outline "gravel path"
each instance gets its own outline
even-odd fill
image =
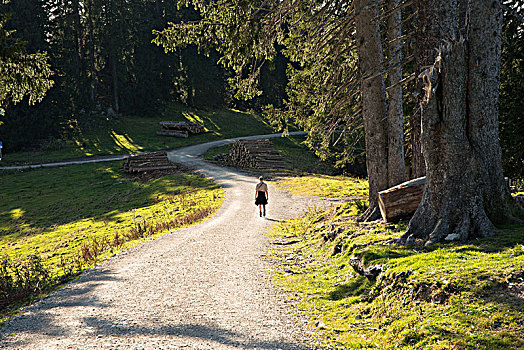
[[[0,170],[17,170],[41,168],[83,164],[116,161],[124,159],[133,154],[117,154],[113,155],[93,156],[85,157],[80,159],[59,161],[37,164],[18,165],[10,166],[0,166]],[[199,145],[209,148],[215,147],[235,142],[240,139],[249,139],[272,138],[281,137],[282,133],[278,133],[274,134],[258,135],[251,136],[239,137],[215,141]],[[308,133],[301,131],[294,132],[290,132],[289,135],[304,135]],[[177,151],[178,149],[168,150],[167,151],[172,153]],[[144,154],[148,152],[140,152]],[[137,155],[141,153],[133,153]]]
[[[195,168],[226,188],[225,202],[214,217],[201,224],[178,231],[125,252],[99,266],[84,273],[81,277],[45,299],[27,308],[25,313],[10,320],[0,331],[0,348],[17,349],[310,349],[301,340],[306,338],[307,332],[299,320],[290,314],[290,309],[285,299],[271,284],[268,271],[270,266],[263,260],[267,242],[263,235],[276,221],[297,215],[313,203],[276,190],[270,183],[270,197],[267,219],[260,218],[254,203],[254,189],[257,179],[200,161],[197,157],[211,144],[202,144],[169,152],[169,158]]]

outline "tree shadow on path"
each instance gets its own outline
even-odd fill
[[[123,337],[127,335],[150,336],[159,336],[183,338],[187,338],[185,342],[192,338],[197,339],[196,342],[200,343],[200,341],[211,342],[226,345],[233,348],[244,349],[270,349],[293,350],[312,350],[313,348],[307,347],[297,342],[290,342],[282,339],[274,340],[259,339],[244,335],[235,331],[230,330],[211,324],[199,324],[191,323],[172,325],[168,325],[170,324],[147,327],[136,325],[120,325],[108,320],[101,319],[94,317],[87,317],[82,320],[87,326],[97,330],[96,333],[99,336],[107,336],[112,337],[116,336]]]

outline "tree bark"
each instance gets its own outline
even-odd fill
[[[116,26],[118,19],[115,13],[114,4],[111,0],[111,10],[110,14],[111,30],[112,34],[110,36],[110,59],[112,76],[113,84],[113,103],[115,112],[118,113],[120,108],[119,103],[118,84],[117,61],[118,63],[116,48],[116,44],[114,39],[116,34],[117,30]]]
[[[458,36],[459,32],[456,24],[455,29],[448,34],[450,38],[441,45],[441,51],[435,62],[433,74],[429,68],[425,77],[425,103],[422,110],[422,141],[427,173],[427,181],[422,201],[409,224],[405,234],[400,238],[400,243],[414,243],[418,238],[427,245],[444,240],[466,240],[475,237],[487,237],[495,234],[493,223],[498,215],[508,219],[508,209],[515,209],[511,216],[516,222],[523,212],[517,211],[515,202],[506,196],[509,192],[502,176],[497,131],[498,79],[500,60],[501,22],[498,11],[490,0],[479,0],[470,5],[470,18],[468,30],[468,43]],[[445,0],[437,0],[423,10],[445,23],[449,21],[457,23],[457,3]]]
[[[378,192],[388,188],[387,151],[387,145],[388,139],[387,134],[384,77],[380,74],[370,78],[365,78],[381,70],[383,65],[383,54],[380,34],[378,25],[374,19],[378,14],[377,6],[371,6],[371,0],[356,0],[355,5],[357,13],[356,20],[356,31],[357,47],[359,58],[359,68],[362,79],[360,90],[365,132],[366,160],[369,186],[369,207],[366,211],[358,220],[363,221],[379,219],[380,215],[378,204]]]
[[[503,11],[495,2],[485,1],[470,1],[469,16],[476,20],[470,21],[468,28],[470,81],[469,79],[468,93],[469,111],[472,117],[469,121],[469,125],[473,150],[480,165],[483,194],[484,206],[489,217],[494,223],[515,222],[520,222],[524,215],[522,209],[513,199],[503,175],[501,161],[501,149],[498,140],[499,131],[498,106],[500,75]]]
[[[444,11],[440,14],[434,10],[439,4],[440,0],[417,0],[417,6],[418,16],[415,37],[416,41],[415,52],[415,67],[417,75],[423,72],[426,67],[433,64],[436,56],[436,50],[441,42],[447,36],[452,37],[456,29],[456,24],[454,20],[456,17],[457,4],[456,0],[452,0],[447,7],[439,10]],[[428,113],[431,105],[422,106],[422,101],[424,96],[421,94],[416,97],[417,101],[417,106],[410,120],[411,132],[410,142],[412,150],[411,178],[416,178],[424,176],[426,172],[426,166],[422,149],[421,133],[422,121],[422,109],[427,110],[423,113]],[[417,82],[417,91],[422,91],[423,87],[423,82],[419,79]],[[431,111],[434,115],[437,111]]]
[[[94,31],[93,8],[93,0],[89,0],[87,5],[88,11],[88,23],[89,31],[90,53],[90,76],[89,97],[90,101],[94,104],[95,100],[96,90],[96,83],[95,60],[95,52]]]
[[[402,85],[397,85],[399,86],[389,91],[388,100],[388,182],[389,188],[404,182],[406,178],[406,173],[404,157],[403,105],[402,90]],[[390,42],[389,49],[389,58],[392,65],[399,65],[388,73],[389,86],[393,86],[399,83],[402,79],[402,66],[400,65],[402,58],[402,43],[400,40],[392,41],[402,36],[402,14],[400,8],[388,18],[388,38]],[[401,0],[388,0],[388,11],[394,11],[400,4]]]
[[[81,83],[82,84],[85,75],[84,70],[84,66],[83,62],[84,56],[84,49],[82,37],[83,32],[80,13],[79,0],[74,0],[73,3],[74,18],[75,38],[76,49],[74,61],[75,63],[75,72]]]

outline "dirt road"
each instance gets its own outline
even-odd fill
[[[269,279],[268,264],[263,260],[267,242],[263,235],[275,222],[298,214],[313,203],[278,191],[270,184],[270,197],[267,219],[260,218],[254,203],[254,189],[257,179],[206,163],[197,158],[210,144],[192,146],[170,152],[169,159],[194,167],[226,188],[225,203],[213,217],[201,224],[177,231],[128,251],[83,274],[79,279],[27,309],[25,313],[12,319],[0,331],[0,348],[17,349],[310,349],[302,342],[307,332],[300,321],[290,314],[285,298],[273,287]]]

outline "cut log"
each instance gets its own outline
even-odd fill
[[[395,222],[401,219],[410,219],[417,209],[422,197],[426,181],[426,177],[423,177],[408,181],[378,193],[379,206],[383,219],[388,222]]]
[[[185,131],[189,133],[190,134],[198,134],[206,132],[205,127],[201,125],[192,122],[186,121],[164,121],[160,122],[160,124],[164,129],[171,130]]]
[[[226,164],[233,166],[262,169],[280,169],[285,168],[285,163],[280,153],[273,148],[273,144],[267,139],[260,140],[238,140],[232,147],[229,154],[225,157]]]
[[[167,153],[164,151],[158,151],[160,152],[155,152],[133,155],[126,157],[122,167],[123,171],[130,173],[146,172],[160,170],[176,169],[177,167],[168,160]]]
[[[174,137],[187,138],[189,135],[188,131],[174,130],[159,130],[161,131],[157,131],[157,135],[164,136],[170,136]]]

